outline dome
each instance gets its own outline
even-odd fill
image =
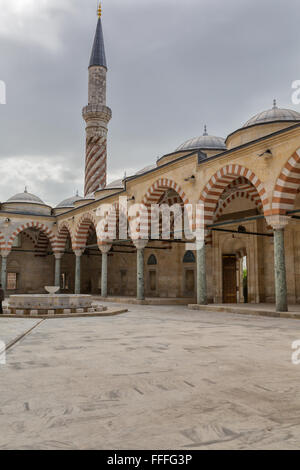
[[[221,137],[212,136],[207,134],[207,130],[206,125],[204,129],[204,133],[202,136],[196,137],[187,141],[177,148],[176,151],[182,151],[199,149],[214,150],[226,150],[225,140]]]
[[[141,175],[158,167],[155,165],[149,165],[135,173],[135,176]]]
[[[119,180],[116,180],[112,182],[107,185],[106,185],[104,189],[124,189],[124,187],[123,180],[121,179],[117,179]]]
[[[7,203],[27,203],[44,205],[46,204],[38,197],[32,194],[28,193],[26,188],[25,187],[25,191],[22,193],[17,194],[7,200]]]
[[[75,203],[76,202],[83,199],[77,192],[76,195],[72,197],[68,198],[64,200],[56,206],[57,209],[62,208],[73,208]]]
[[[246,122],[243,128],[260,124],[275,122],[282,121],[289,121],[293,122],[296,121],[300,121],[300,113],[297,112],[291,109],[286,109],[278,108],[276,101],[274,99],[273,108],[259,113]]]

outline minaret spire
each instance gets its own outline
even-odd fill
[[[107,157],[107,127],[112,115],[111,110],[106,105],[106,84],[107,66],[104,43],[104,38],[101,19],[102,13],[101,5],[99,3],[98,12],[98,21],[90,60],[89,67],[88,105],[83,110],[83,117],[86,122],[86,154],[85,177],[85,195],[91,194],[98,189],[106,187]]]
[[[106,68],[107,70],[106,56],[105,54],[104,39],[102,27],[102,20],[101,22],[102,11],[101,4],[99,4],[98,13],[98,20],[96,32],[93,47],[89,66],[102,66]]]

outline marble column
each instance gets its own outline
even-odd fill
[[[10,252],[8,251],[2,251],[1,254],[2,258],[1,273],[1,280],[2,288],[5,292],[6,291],[7,283],[7,259]]]
[[[275,273],[275,281],[276,303],[276,312],[288,312],[287,292],[286,271],[285,257],[284,238],[284,228],[280,228],[278,229],[274,229],[274,251]]]
[[[283,216],[272,216],[267,219],[268,224],[272,226],[274,231],[274,256],[275,286],[276,308],[276,312],[287,312],[288,310],[287,292],[286,269],[285,257],[284,234],[286,225],[289,223],[289,217]]]
[[[81,261],[82,251],[80,250],[76,250],[75,253],[76,258],[75,273],[75,294],[80,294],[81,292]]]
[[[137,300],[141,301],[145,300],[145,291],[144,270],[144,250],[148,242],[148,240],[134,240],[133,242],[137,249]]]
[[[207,305],[207,293],[206,270],[206,253],[205,241],[196,241],[196,252],[197,274],[197,304],[202,305]]]
[[[54,254],[55,258],[55,286],[60,287],[61,266],[61,260],[63,256],[63,253],[56,253]]]
[[[101,244],[100,243],[99,248],[102,254],[102,261],[101,282],[101,296],[105,298],[108,296],[108,253],[110,250],[112,245],[110,244]]]

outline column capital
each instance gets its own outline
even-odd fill
[[[138,250],[144,249],[147,245],[149,240],[141,239],[132,239],[133,243]]]
[[[62,259],[62,258],[64,254],[63,252],[55,252],[54,255],[55,259],[59,260]]]
[[[98,244],[99,250],[100,250],[102,254],[107,254],[110,250],[112,246],[112,243],[99,242]]]
[[[12,250],[1,250],[0,253],[2,258],[7,258],[9,255],[11,251]]]
[[[266,217],[267,224],[271,226],[274,230],[278,230],[283,229],[288,225],[291,219],[289,216],[279,215],[272,215]]]
[[[83,253],[83,250],[74,250],[74,252],[76,256],[77,257],[81,257]]]

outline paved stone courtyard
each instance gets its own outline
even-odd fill
[[[0,449],[242,449],[296,449],[300,447],[300,366],[291,365],[291,342],[300,339],[300,324],[298,320],[252,317],[220,313],[190,311],[185,307],[130,306],[128,313],[117,317],[44,320],[7,352],[7,366],[0,366]],[[33,319],[2,319],[0,321],[0,340],[11,341],[40,322]]]

